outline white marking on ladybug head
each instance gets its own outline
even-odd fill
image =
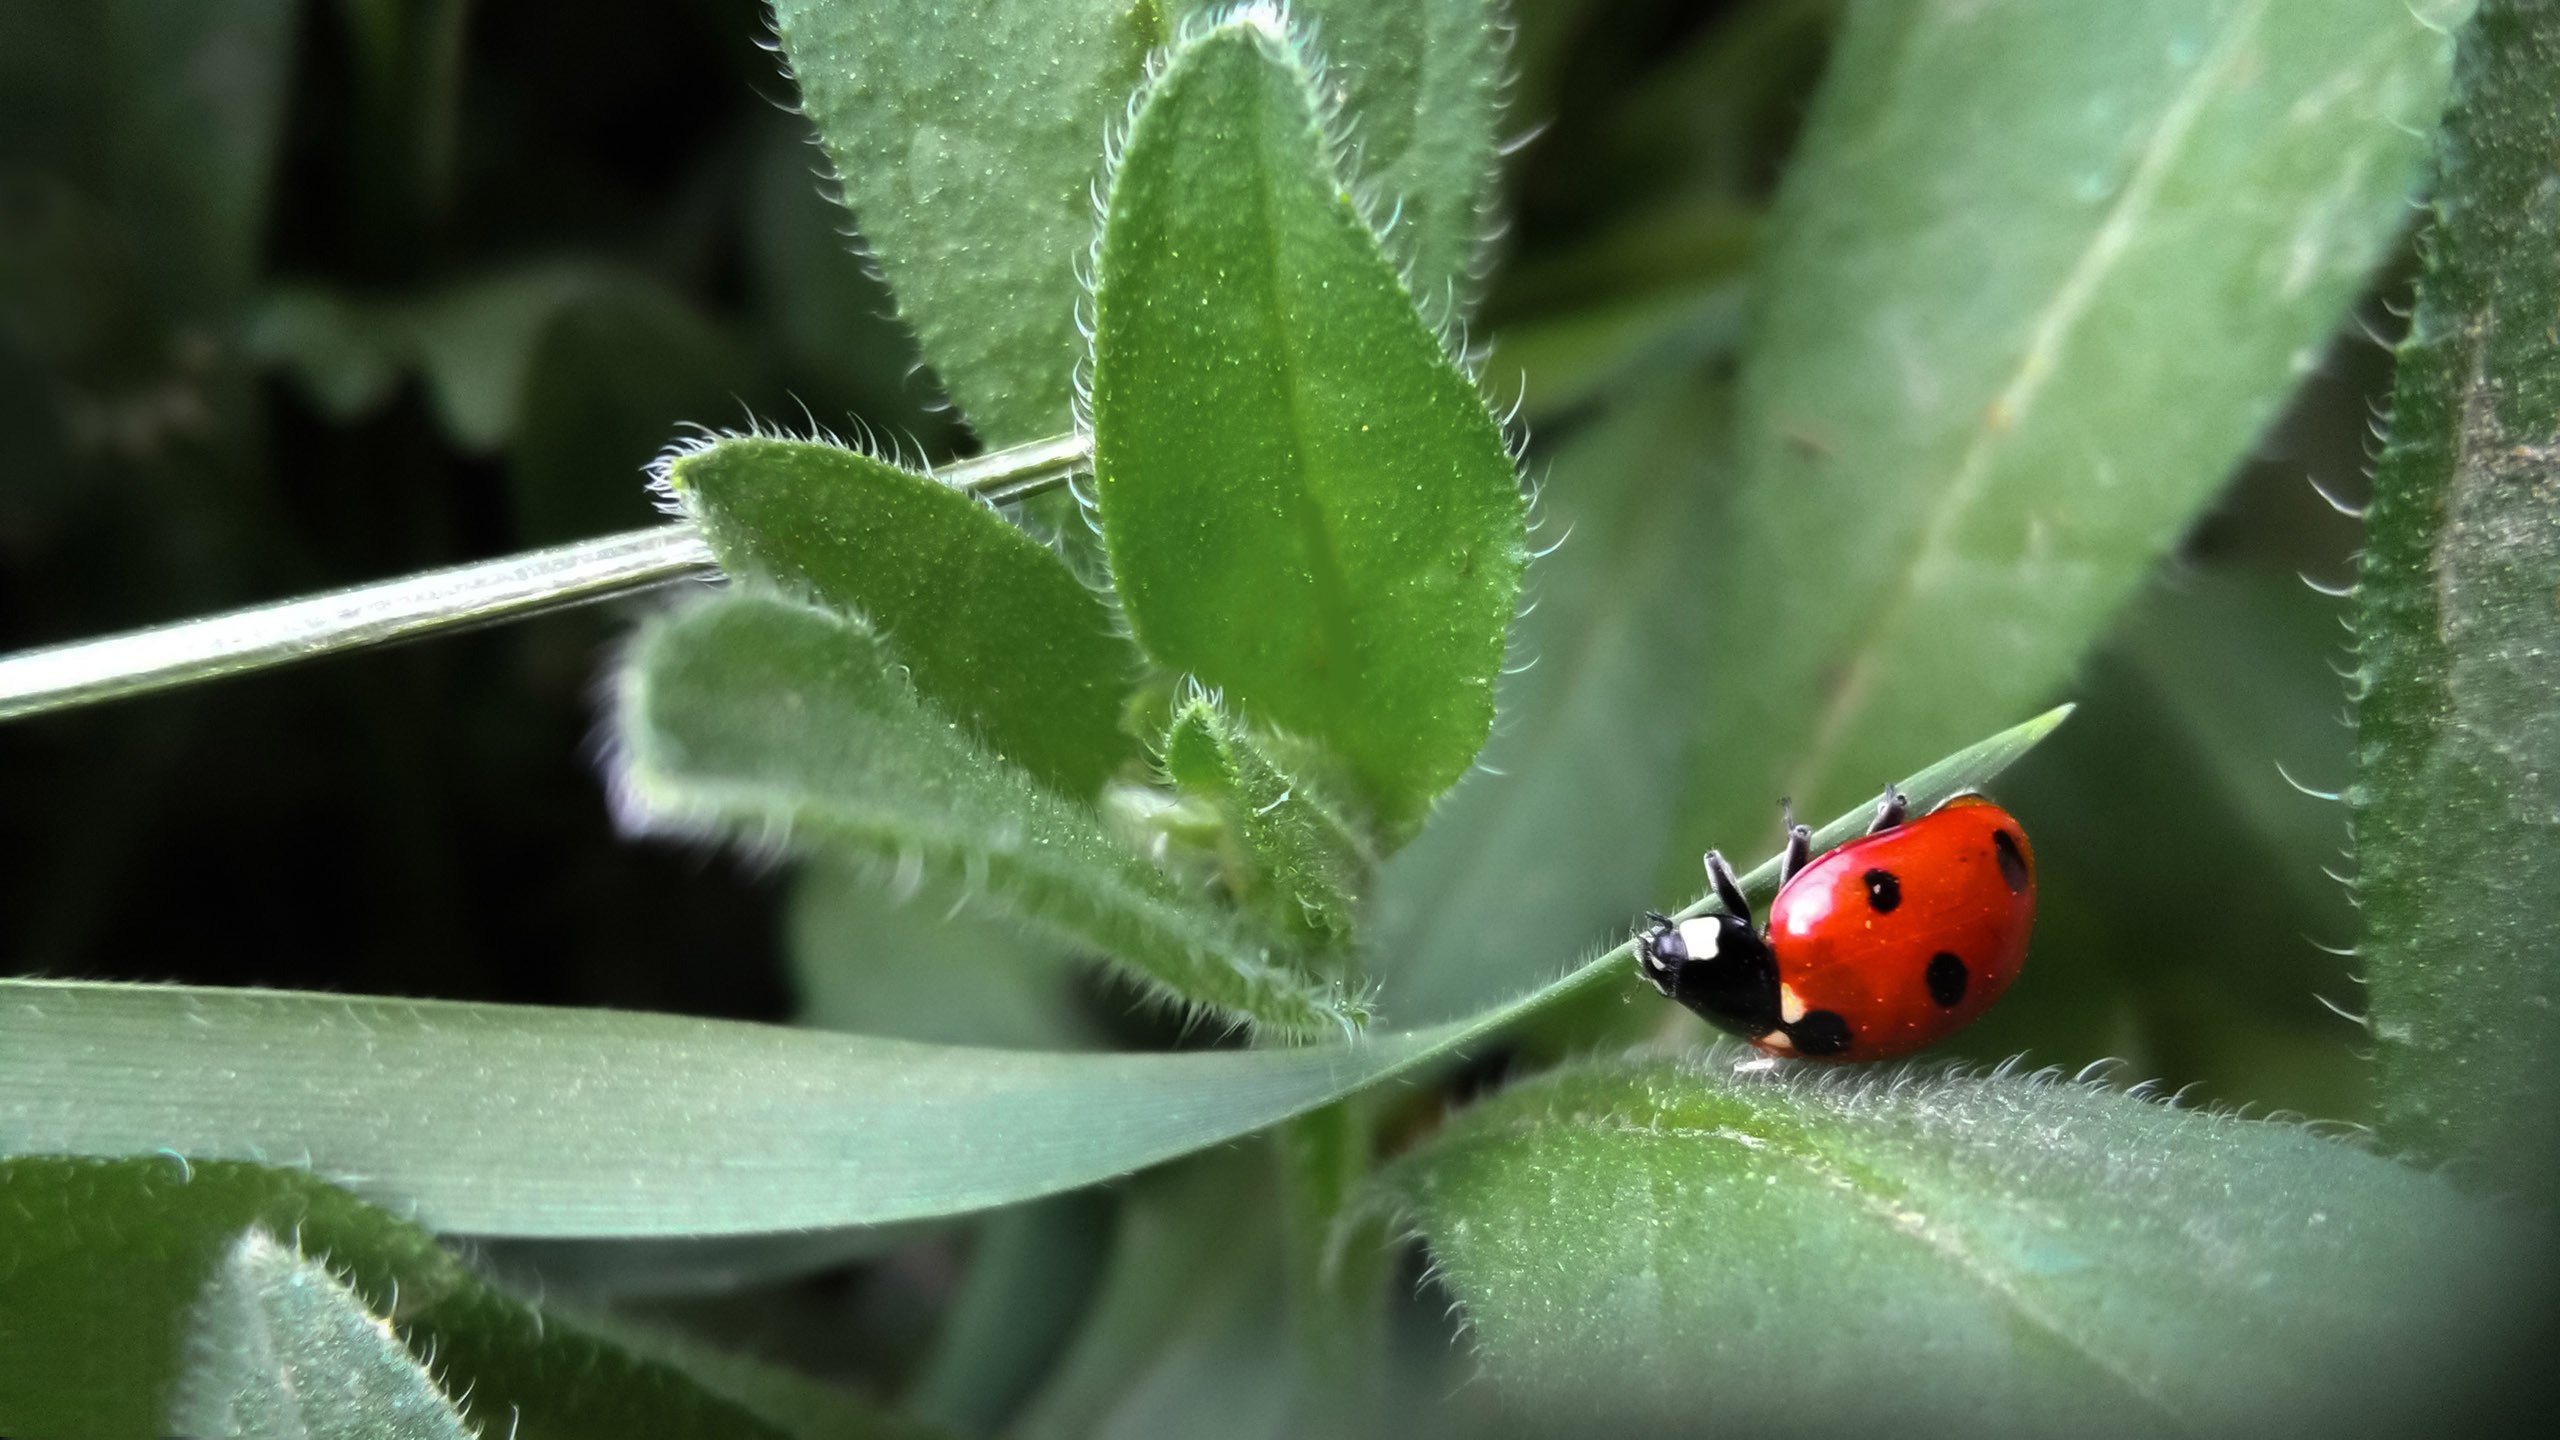
[[[1790,985],[1781,984],[1779,991],[1781,1018],[1787,1024],[1792,1025],[1802,1020],[1808,1008]]]
[[[1707,961],[1717,957],[1720,940],[1721,927],[1717,919],[1709,916],[1685,920],[1678,928],[1680,936],[1692,960]]]
[[[1791,1038],[1783,1030],[1772,1030],[1757,1037],[1754,1043],[1763,1048],[1772,1052],[1793,1053],[1796,1048]]]

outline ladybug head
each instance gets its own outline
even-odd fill
[[[1708,914],[1677,922],[1656,913],[1635,940],[1639,972],[1664,996],[1678,1001],[1712,1023],[1734,1033],[1755,1037],[1779,1026],[1778,968],[1768,943],[1746,919],[1729,914]]]

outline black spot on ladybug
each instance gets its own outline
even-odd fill
[[[1884,869],[1869,869],[1862,877],[1870,907],[1878,913],[1889,913],[1898,907],[1901,901],[1901,891],[1897,877]]]
[[[1813,1010],[1785,1029],[1800,1052],[1807,1055],[1818,1056],[1838,1054],[1850,1047],[1852,1036],[1848,1024],[1839,1013],[1827,1010]]]
[[[1969,972],[1962,958],[1950,952],[1941,951],[1935,954],[1928,964],[1925,974],[1926,983],[1933,1000],[1942,1007],[1952,1008],[1961,1003],[1968,988]]]
[[[2008,888],[2014,893],[2024,893],[2030,881],[2029,867],[2016,838],[2011,832],[2004,828],[1995,830],[1993,837],[1998,863]]]

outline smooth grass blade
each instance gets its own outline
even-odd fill
[[[716,562],[699,533],[687,524],[631,532],[104,637],[0,656],[0,721],[139,695],[325,656],[531,617],[684,581],[718,578]],[[1073,433],[960,462],[937,472],[944,482],[994,503],[1005,503],[1060,486],[1087,464],[1087,438]]]
[[[935,1045],[673,1016],[249,991],[0,980],[0,1135],[14,1153],[122,1156],[164,1154],[301,1167],[442,1231],[532,1237],[722,1234],[863,1224],[983,1209],[1089,1184],[1253,1132],[1457,1054],[1545,1007],[1595,989],[1633,986],[1623,944],[1530,994],[1445,1025],[1302,1048],[1080,1055]],[[1903,786],[1922,807],[1987,783],[2062,721],[2066,706],[1993,737],[1910,778]],[[1836,845],[1865,824],[1863,808],[1825,825],[1818,841]],[[1745,880],[1761,896],[1775,887],[1774,860]]]

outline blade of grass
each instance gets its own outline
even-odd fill
[[[0,656],[0,721],[138,695],[319,657],[533,616],[718,574],[710,549],[692,526],[672,524],[94,639]],[[938,478],[996,504],[1057,488],[1086,465],[1090,446],[1082,435],[1066,435],[975,458],[943,469]]]
[[[670,1016],[251,991],[0,980],[0,1148],[9,1153],[126,1156],[159,1153],[301,1166],[444,1231],[538,1237],[715,1234],[870,1223],[983,1209],[1089,1184],[1262,1129],[1457,1054],[1543,1008],[1603,987],[1634,985],[1624,944],[1525,996],[1446,1025],[1301,1048],[1072,1055],[925,1044]],[[1983,741],[1904,782],[1920,806],[1986,783],[2062,721],[2060,709]],[[1865,823],[1856,810],[1822,828],[1820,843],[1837,845]],[[1775,886],[1774,860],[1745,881],[1763,897]]]

